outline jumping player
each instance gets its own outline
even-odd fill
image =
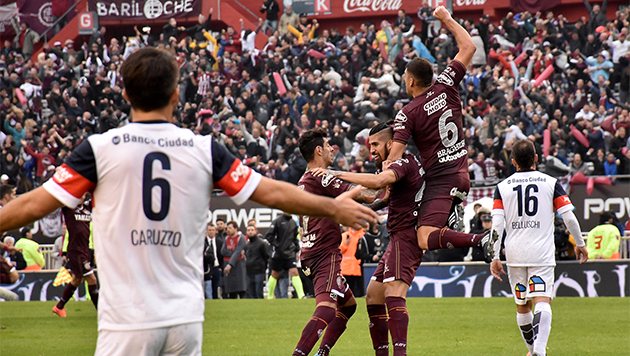
[[[43,186],[21,196],[0,209],[0,226],[2,230],[12,230],[42,217],[62,206],[76,208],[85,192],[92,191],[95,253],[99,266],[100,290],[96,355],[200,355],[202,346],[204,311],[203,272],[203,252],[208,206],[213,188],[221,188],[239,205],[250,199],[264,205],[296,214],[305,214],[336,219],[340,223],[360,229],[367,222],[376,223],[376,213],[351,200],[361,190],[357,188],[334,199],[310,194],[290,184],[267,179],[244,165],[210,136],[196,136],[192,131],[177,127],[169,122],[179,99],[177,62],[171,53],[153,48],[146,48],[135,52],[126,60],[121,69],[125,87],[123,95],[131,104],[133,123],[88,137],[72,154],[64,165]]]
[[[546,347],[551,327],[552,315],[550,304],[553,296],[555,257],[554,234],[554,210],[561,215],[564,222],[576,242],[576,259],[583,263],[589,259],[578,221],[573,212],[574,207],[569,198],[557,179],[536,170],[537,156],[533,143],[528,140],[522,140],[515,143],[512,148],[512,162],[517,169],[515,173],[498,184],[495,190],[492,215],[493,227],[501,237],[506,230],[505,251],[509,280],[517,306],[517,323],[530,354],[536,356],[546,356]],[[504,271],[497,252],[491,264],[492,275],[500,281]],[[499,251],[501,241],[495,242],[494,251]],[[532,315],[532,299],[536,306]]]
[[[422,176],[424,171],[420,163],[414,155],[404,152],[403,157],[393,162],[383,162],[388,156],[393,143],[393,131],[390,125],[381,122],[370,130],[369,142],[376,166],[383,171],[378,174],[366,174],[342,172],[333,172],[338,178],[374,189],[379,189],[389,185],[389,212],[387,226],[390,236],[390,242],[372,277],[367,289],[366,303],[370,322],[370,332],[376,356],[385,356],[389,354],[388,330],[391,334],[394,356],[406,356],[407,336],[409,317],[406,306],[406,296],[421,262],[423,254],[417,243],[415,227],[417,222],[417,209],[424,193],[425,184]],[[378,210],[385,206],[385,200],[379,200],[373,208]]]
[[[63,207],[62,211],[68,232],[68,241],[67,254],[72,274],[72,280],[64,289],[62,296],[57,305],[53,307],[52,311],[61,317],[66,317],[65,304],[70,300],[76,289],[85,279],[88,285],[88,291],[94,305],[98,310],[98,298],[99,294],[98,290],[97,279],[91,265],[91,255],[89,247],[91,214],[91,198],[87,198],[88,192],[83,196],[82,200],[75,209]]]
[[[425,172],[426,189],[418,216],[417,238],[420,248],[432,250],[440,248],[483,247],[486,263],[492,260],[492,244],[496,237],[489,234],[484,235],[464,234],[445,228],[450,212],[464,197],[470,189],[470,181],[467,168],[467,153],[462,124],[461,101],[457,86],[465,74],[476,48],[467,31],[455,21],[444,7],[440,6],[434,11],[434,17],[440,20],[453,34],[459,47],[459,52],[449,66],[438,76],[437,81],[433,83],[433,65],[425,59],[417,58],[407,64],[404,77],[407,93],[415,98],[396,115],[394,127],[394,142],[388,159],[394,161],[401,158],[408,141],[412,137],[418,149]]]
[[[340,265],[342,257],[339,247],[341,243],[341,233],[339,224],[331,219],[303,215],[299,220],[302,231],[301,265],[305,275],[313,280],[316,302],[316,310],[303,330],[301,337],[293,353],[294,356],[307,356],[321,335],[322,331],[326,329],[317,354],[321,356],[327,355],[345,329],[347,322],[356,310],[356,301],[342,274]],[[307,164],[308,169],[298,182],[298,187],[307,192],[322,196],[335,197],[351,189],[351,185],[336,178],[332,175],[318,176],[313,175],[312,170],[316,168],[324,169],[333,163],[332,146],[328,143],[326,130],[316,128],[305,132],[299,140],[299,148]],[[363,189],[354,199],[366,203],[372,203],[383,192]]]

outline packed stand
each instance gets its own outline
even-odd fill
[[[0,107],[3,183],[15,186],[19,195],[46,181],[86,137],[130,122],[130,107],[123,95],[120,65],[134,51],[151,45],[173,53],[180,67],[180,102],[171,122],[201,135],[211,135],[247,165],[270,178],[296,183],[307,167],[297,145],[301,132],[317,126],[328,130],[335,157],[332,169],[359,172],[374,172],[376,168],[366,141],[370,127],[393,119],[409,100],[402,77],[407,63],[417,57],[431,61],[439,74],[458,52],[454,38],[431,17],[432,10],[424,0],[415,20],[401,9],[393,22],[365,23],[358,28],[322,28],[316,20],[294,12],[290,5],[282,9],[276,0],[265,0],[256,29],[227,27],[219,32],[211,32],[212,12],[199,15],[198,22],[188,28],[171,19],[159,33],[150,28],[137,29],[130,37],[109,38],[103,26],[86,43],[74,43],[71,39],[44,46],[44,53],[31,57],[38,36],[15,17],[16,39],[5,43],[0,53],[2,77],[0,92],[3,102]],[[510,157],[513,140],[530,139],[535,143],[541,163],[538,168],[554,176],[630,174],[630,142],[627,135],[630,124],[630,73],[629,6],[612,20],[605,19],[607,3],[592,6],[585,0],[585,16],[574,23],[555,13],[511,13],[496,23],[487,17],[460,20],[477,46],[471,69],[460,85],[470,174],[474,184],[492,184],[514,172]],[[255,46],[256,36],[268,35],[268,43],[260,49]],[[366,260],[379,255],[376,251],[368,252]]]

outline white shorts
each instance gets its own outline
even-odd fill
[[[527,302],[535,297],[546,297],[553,298],[553,290],[555,281],[554,266],[515,267],[508,267],[508,276],[509,280],[516,304],[524,306]]]
[[[199,322],[160,328],[136,330],[101,330],[98,336],[95,356],[126,356],[130,355],[141,356],[155,356],[186,355],[197,356],[202,354],[203,327],[203,323]]]

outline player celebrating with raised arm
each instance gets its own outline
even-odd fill
[[[92,135],[79,146],[56,174],[41,187],[21,196],[0,209],[0,227],[4,230],[12,230],[42,217],[62,206],[76,208],[85,192],[93,190],[93,216],[95,249],[101,284],[98,312],[98,335],[96,355],[201,355],[204,312],[203,271],[203,248],[208,206],[213,188],[221,188],[239,205],[250,199],[264,205],[289,212],[331,218],[358,229],[370,222],[376,223],[376,213],[352,200],[352,196],[360,192],[358,188],[332,199],[307,193],[290,184],[267,179],[244,165],[210,136],[196,136],[192,132],[169,123],[179,98],[177,62],[171,53],[153,48],[146,48],[133,53],[121,67],[125,87],[123,95],[131,104],[133,123],[101,134]]]
[[[317,356],[326,356],[344,331],[348,320],[356,311],[356,301],[341,272],[341,263],[342,257],[339,246],[342,240],[340,227],[338,223],[328,218],[319,218],[309,214],[302,214],[300,221],[302,241],[301,254],[301,264],[304,272],[313,282],[317,309],[303,330],[301,337],[293,353],[294,356],[307,356],[321,335],[322,331],[326,328]],[[303,133],[299,140],[299,148],[307,163],[308,171],[299,179],[298,186],[305,191],[321,196],[336,197],[351,189],[351,185],[334,177],[333,175],[317,176],[312,173],[315,168],[325,169],[333,163],[333,149],[327,139],[327,132],[319,127]],[[363,189],[354,199],[366,203],[372,203],[383,192]]]
[[[483,248],[485,259],[489,264],[493,254],[491,249],[496,236],[458,233],[445,227],[451,211],[464,197],[470,189],[470,182],[467,165],[467,153],[462,124],[461,102],[458,87],[471,61],[476,48],[468,32],[452,18],[444,6],[439,6],[434,13],[434,17],[440,20],[453,34],[459,47],[459,52],[447,68],[438,76],[437,81],[433,83],[433,65],[425,59],[417,58],[407,64],[404,76],[407,93],[415,98],[396,115],[394,126],[394,142],[388,159],[394,161],[401,158],[409,138],[413,139],[419,151],[422,164],[425,170],[426,189],[418,216],[417,238],[420,248],[432,250],[440,248],[477,247]]]
[[[417,243],[416,236],[417,208],[424,192],[423,168],[415,156],[405,152],[402,158],[388,164],[383,161],[388,156],[393,143],[393,130],[388,124],[382,123],[373,127],[370,132],[369,142],[376,166],[383,171],[379,174],[332,172],[338,178],[370,188],[377,189],[390,185],[389,198],[389,212],[387,227],[390,234],[390,242],[372,277],[367,289],[366,303],[370,321],[370,332],[376,356],[385,356],[389,354],[388,330],[391,334],[394,352],[394,356],[406,356],[407,334],[409,318],[406,306],[406,296],[421,262],[423,254]],[[386,206],[385,200],[378,200],[373,208],[377,210]]]
[[[85,193],[81,201],[74,210],[63,206],[62,211],[68,232],[67,255],[71,269],[72,275],[72,280],[64,289],[62,296],[57,305],[53,307],[52,311],[61,317],[66,317],[65,305],[70,299],[79,285],[85,280],[88,285],[88,291],[94,305],[98,310],[98,300],[99,294],[97,280],[91,265],[91,255],[89,247],[89,243],[91,231],[90,227],[92,206],[91,199],[87,197],[88,193]]]
[[[535,170],[538,159],[533,143],[528,140],[520,140],[512,146],[512,162],[517,169],[515,173],[498,184],[495,190],[492,214],[493,228],[501,237],[506,230],[505,253],[509,280],[517,306],[517,323],[521,331],[523,339],[532,356],[546,356],[546,347],[551,327],[552,315],[550,304],[553,296],[555,257],[554,232],[554,208],[561,217],[576,242],[576,259],[581,259],[580,263],[587,262],[588,254],[580,229],[579,223],[573,212],[574,207],[557,179]],[[492,275],[499,280],[504,272],[498,253],[501,241],[497,240],[494,247],[495,255],[491,265]],[[532,299],[536,306],[532,315]]]

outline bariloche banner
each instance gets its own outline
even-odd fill
[[[89,5],[90,11],[95,11],[101,20],[149,20],[160,19],[167,20],[171,18],[188,17],[195,16],[201,13],[202,0],[102,0],[89,0]]]
[[[433,297],[437,298],[446,297],[513,297],[514,293],[510,287],[507,276],[500,282],[491,275],[489,265],[481,262],[472,262],[463,264],[450,264],[429,263],[421,265],[408,292],[407,297]],[[630,295],[630,260],[616,260],[612,261],[594,261],[580,264],[576,261],[559,261],[555,269],[555,286],[544,286],[544,288],[553,288],[553,296],[597,297],[602,296],[626,297]],[[375,269],[375,263],[363,269],[366,287]]]
[[[450,265],[428,263],[420,267],[408,293],[408,297],[514,297],[506,277],[502,283],[494,279],[489,272],[489,266],[483,263],[473,263]],[[556,268],[556,281],[553,287],[554,295],[560,297],[625,297],[629,295],[630,261],[624,260],[614,261],[593,261],[581,265],[575,262],[559,262]],[[58,271],[48,272],[30,272],[20,273],[20,278],[15,284],[1,286],[17,293],[21,301],[58,301],[64,291],[64,284],[56,287],[52,285]],[[87,295],[83,284],[75,295],[76,300],[85,300]],[[367,286],[370,277],[375,269],[375,264],[371,264],[364,271]]]

